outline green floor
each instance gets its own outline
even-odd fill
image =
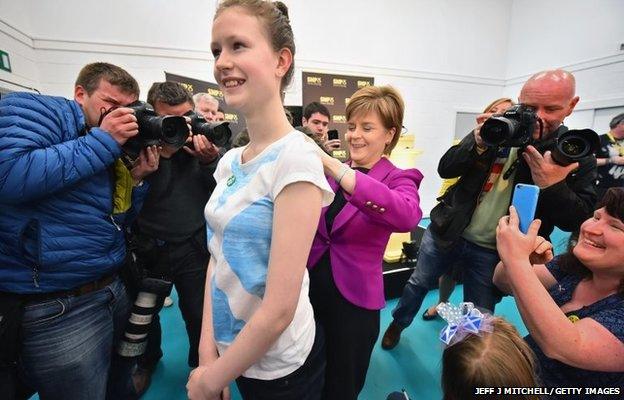
[[[365,386],[360,396],[360,400],[384,400],[389,392],[405,389],[413,399],[426,400],[441,400],[440,374],[442,346],[437,335],[444,325],[441,319],[425,322],[418,316],[410,327],[403,332],[402,339],[398,346],[390,352],[382,350],[378,342],[373,352]],[[157,368],[153,377],[151,386],[143,398],[147,400],[186,400],[186,385],[189,369],[186,362],[188,349],[188,340],[177,302],[177,293],[172,294],[174,306],[162,310],[160,314],[163,331],[163,348],[164,356]],[[504,317],[518,328],[522,336],[527,333],[516,308],[513,298],[507,297],[497,305],[496,314]],[[391,318],[391,311],[397,300],[390,300],[381,313],[380,339]],[[552,237],[557,253],[562,252],[567,242],[568,234],[555,229]],[[423,309],[437,301],[438,291],[434,290],[428,294],[423,304]],[[458,285],[450,300],[456,304],[462,300],[462,287]],[[237,400],[242,399],[233,385],[233,399]],[[34,395],[33,400],[39,399]]]
[[[441,319],[425,322],[419,316],[403,334],[402,339],[398,346],[391,351],[383,351],[378,343],[373,352],[365,386],[360,396],[360,400],[384,400],[388,393],[404,388],[415,399],[441,399],[440,380],[440,363],[442,347],[437,335],[444,325]],[[164,356],[154,375],[151,387],[143,398],[147,400],[186,400],[185,386],[189,370],[186,364],[188,342],[174,292],[174,305],[161,311],[161,321],[163,328],[163,346]],[[506,318],[518,327],[524,336],[526,331],[519,316],[512,298],[507,297],[497,307],[497,314]],[[391,300],[381,314],[381,333],[391,320],[391,311],[397,300]],[[455,303],[460,302],[462,298],[462,289],[459,285],[450,300]],[[423,305],[428,305],[437,300],[438,290],[429,293]],[[232,399],[241,399],[234,387]]]
[[[442,345],[438,338],[439,331],[445,326],[441,319],[426,322],[418,316],[410,327],[403,332],[402,339],[398,346],[390,351],[383,351],[378,342],[373,352],[365,386],[359,398],[361,400],[385,400],[388,393],[404,388],[413,399],[426,400],[437,400],[442,398],[440,387],[440,377]],[[188,342],[176,299],[174,305],[160,312],[163,329],[164,356],[155,373],[152,385],[143,398],[147,400],[186,400],[185,386],[189,371],[186,362]],[[505,318],[517,327],[522,335],[527,334],[512,297],[506,297],[496,308],[496,314]],[[557,255],[565,250],[569,234],[556,229],[551,236]],[[391,311],[398,300],[390,300],[381,313],[380,341],[384,331],[391,320]],[[423,309],[437,301],[438,290],[429,292],[423,304]],[[450,300],[456,304],[463,299],[462,287],[458,285]],[[234,386],[232,399],[242,399]]]

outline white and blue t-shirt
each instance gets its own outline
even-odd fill
[[[208,246],[214,263],[211,277],[211,289],[213,332],[218,351],[222,355],[260,305],[264,295],[270,252],[274,201],[284,187],[292,183],[303,181],[312,183],[323,190],[323,206],[330,204],[333,198],[333,193],[323,173],[323,167],[314,144],[307,141],[301,132],[293,131],[271,144],[253,159],[243,164],[240,159],[244,148],[236,148],[226,153],[220,161],[214,174],[217,185],[205,208]],[[271,380],[285,376],[299,368],[305,361],[314,342],[315,330],[313,311],[308,297],[309,279],[306,270],[294,319],[262,359],[248,369],[242,376],[256,379]]]

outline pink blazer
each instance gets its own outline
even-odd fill
[[[417,169],[404,170],[396,167],[386,158],[381,158],[366,175],[356,170],[356,184],[352,195],[345,194],[347,203],[335,218],[331,232],[327,232],[325,217],[328,207],[323,208],[307,265],[311,269],[329,248],[333,276],[336,286],[344,297],[354,304],[363,308],[374,310],[383,308],[385,304],[382,271],[382,263],[384,251],[391,233],[396,232],[408,232],[417,226],[422,216],[419,201],[418,188],[423,176]],[[337,191],[338,185],[334,179],[327,178],[333,190]]]

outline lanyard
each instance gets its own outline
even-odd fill
[[[624,139],[618,139],[614,138],[610,131],[606,134],[613,146],[616,150],[619,156],[624,156]]]

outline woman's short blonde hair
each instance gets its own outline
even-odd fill
[[[515,103],[511,98],[500,98],[491,102],[490,104],[486,106],[483,112],[484,113],[488,113],[488,111],[492,108],[501,104],[507,102],[511,103],[512,106],[516,104]]]
[[[350,99],[346,108],[346,117],[348,122],[353,117],[357,115],[365,115],[373,112],[378,114],[385,128],[390,130],[394,127],[395,132],[391,141],[384,149],[384,154],[390,155],[393,149],[396,145],[400,136],[402,129],[404,113],[404,102],[401,96],[397,90],[390,86],[368,86],[358,90]]]

